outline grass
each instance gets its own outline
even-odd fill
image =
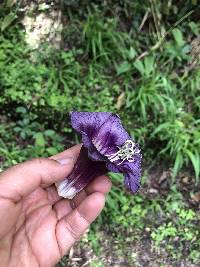
[[[77,142],[78,138],[69,125],[68,112],[72,110],[99,111],[111,111],[119,114],[125,126],[142,146],[144,162],[143,189],[133,197],[124,192],[121,176],[111,175],[114,186],[107,200],[106,208],[89,234],[87,242],[83,240],[77,251],[80,251],[81,258],[85,246],[94,256],[89,266],[111,266],[111,262],[117,266],[136,266],[148,264],[148,256],[152,266],[175,266],[181,262],[185,266],[198,266],[200,259],[200,250],[198,225],[199,217],[197,210],[198,202],[192,202],[192,197],[198,190],[200,171],[200,134],[199,122],[200,102],[199,93],[200,73],[197,49],[193,43],[198,41],[200,25],[197,19],[197,2],[187,0],[176,4],[169,1],[146,1],[143,6],[137,1],[110,1],[106,1],[83,4],[79,1],[62,1],[61,8],[64,20],[61,49],[56,49],[43,42],[37,51],[31,51],[27,46],[21,21],[23,14],[20,3],[9,6],[12,2],[6,1],[0,7],[0,26],[1,30],[0,43],[0,166],[2,170],[16,163],[38,156],[50,156]],[[189,182],[185,184],[181,181],[183,176],[188,176]],[[166,171],[170,173],[164,180],[160,181]],[[33,15],[41,12],[41,6]],[[72,262],[70,266],[79,266]],[[66,260],[62,266],[67,266]],[[165,38],[161,37],[167,32]],[[145,251],[143,256],[140,251]]]

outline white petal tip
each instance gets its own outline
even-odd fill
[[[71,199],[78,193],[78,191],[75,187],[71,187],[69,188],[67,180],[65,180],[63,181],[55,184],[57,189],[58,195],[64,198]]]

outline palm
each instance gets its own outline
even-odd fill
[[[55,204],[56,200],[50,192],[42,188],[38,188],[32,193],[28,196],[22,201],[22,212],[17,219],[17,229],[13,231],[12,242],[13,256],[19,257],[23,263],[24,259],[29,259],[31,263],[31,266],[43,266],[45,262],[45,266],[51,266],[56,263],[61,256],[61,252],[59,248],[59,242],[62,242],[62,240],[58,240],[56,234],[57,223],[61,217],[66,215],[71,211],[70,206],[65,203],[65,209],[62,209],[63,207],[62,203],[67,200],[60,200]]]
[[[11,231],[10,245],[8,246],[13,250],[8,252],[11,257],[9,267],[27,266],[36,267],[41,266],[50,267],[55,265],[61,257],[65,255],[67,251],[88,227],[90,223],[90,219],[88,218],[96,217],[103,207],[101,193],[96,192],[96,189],[105,193],[109,190],[110,186],[107,181],[107,177],[98,177],[94,182],[79,193],[73,200],[73,202],[70,200],[62,199],[58,196],[54,186],[51,186],[45,189],[40,187],[26,197],[12,209],[10,221],[11,219],[13,222],[13,227]],[[81,209],[87,216],[87,218],[81,214]],[[15,218],[13,214],[17,214]],[[15,265],[17,261],[19,265]]]

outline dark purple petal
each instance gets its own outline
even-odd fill
[[[122,146],[123,144],[129,137],[128,133],[124,129],[118,116],[109,112],[71,112],[71,123],[73,128],[78,132],[82,134],[84,146],[88,148],[90,157],[96,159],[96,156],[93,157],[93,151],[95,154],[97,150],[101,155],[107,156],[105,155],[109,154],[117,152],[117,146]],[[103,160],[100,157],[99,160]],[[88,139],[85,138],[87,135]],[[94,151],[94,146],[96,149]]]
[[[101,155],[98,151],[94,146],[92,142],[89,137],[85,134],[82,134],[82,141],[84,145],[84,148],[85,146],[88,150],[88,154],[89,158],[90,158],[95,161],[100,161],[98,160],[106,161],[105,157]]]
[[[140,177],[138,173],[134,173],[132,172],[125,175],[124,183],[125,187],[131,191],[131,192],[135,193],[139,190],[140,186],[140,181],[139,183]]]
[[[92,138],[94,133],[99,130],[99,129],[105,121],[109,118],[112,113],[108,112],[78,112],[74,111],[70,113],[71,117],[71,122],[72,126],[77,132],[86,134],[91,140]]]
[[[92,160],[88,158],[88,153],[87,149],[82,146],[79,156],[76,162],[72,171],[68,177],[60,183],[56,184],[58,192],[59,195],[66,198],[72,198],[80,191],[90,182],[95,178],[106,173],[107,169],[105,165],[105,162],[97,161],[92,161]]]
[[[105,121],[101,126],[98,131],[96,131],[92,139],[92,141],[94,145],[100,153],[104,155],[108,155],[116,152],[117,151],[117,147],[121,147],[125,142],[125,141],[129,139],[129,135],[128,134],[124,129],[118,116],[114,114],[111,114]]]

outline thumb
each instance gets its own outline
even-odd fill
[[[56,226],[56,235],[59,248],[60,248],[61,256],[64,256],[67,252],[74,244],[84,233],[89,226],[96,218],[99,215],[103,208],[105,203],[105,195],[99,192],[94,192],[83,200],[80,205],[66,216],[64,217],[59,221],[58,222]]]
[[[68,157],[61,161],[57,161],[52,159],[42,158],[33,159],[33,160],[22,163],[10,168],[2,173],[1,172],[0,179],[0,197],[10,199],[14,202],[18,202],[21,198],[26,196],[36,189],[37,187],[41,186],[45,187],[50,185],[63,179],[72,171],[75,161],[75,157]]]

